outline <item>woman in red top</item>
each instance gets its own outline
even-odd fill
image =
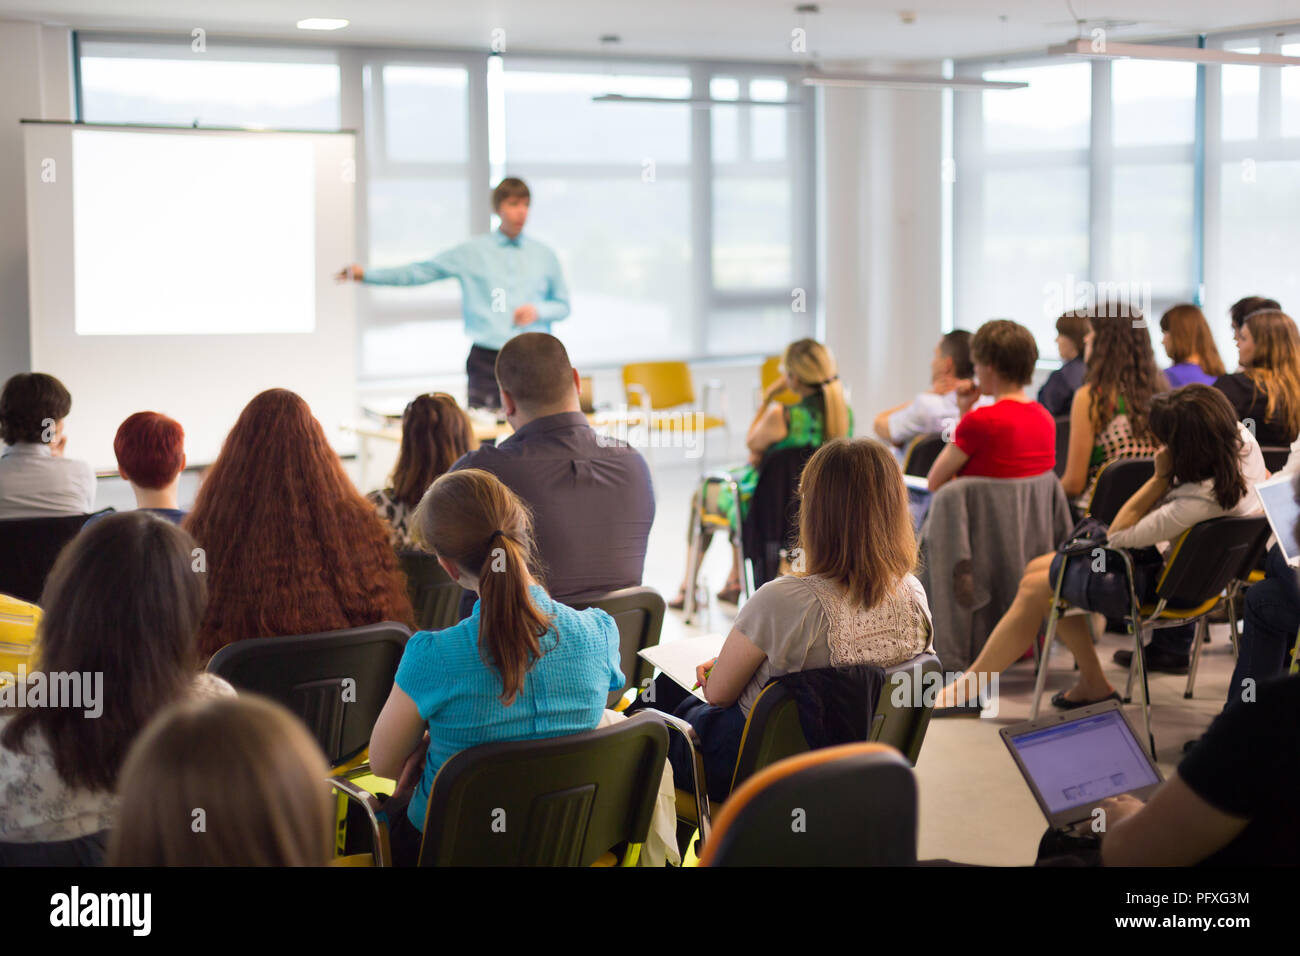
[[[1055,468],[1056,424],[1049,412],[1025,393],[1032,378],[1039,351],[1029,330],[1010,320],[991,320],[980,327],[970,342],[977,384],[968,382],[959,385],[957,399],[961,417],[949,443],[934,462],[927,479],[932,493],[956,476],[1019,478],[1035,476]],[[993,404],[971,408],[981,394],[995,397]]]

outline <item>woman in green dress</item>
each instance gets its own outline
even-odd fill
[[[771,451],[795,447],[818,447],[829,439],[852,436],[852,414],[846,403],[834,358],[828,348],[812,339],[800,339],[787,347],[781,365],[782,374],[765,391],[758,411],[748,429],[745,443],[750,453],[748,463],[731,471],[739,490],[739,516],[730,488],[717,483],[707,484],[709,499],[703,503],[705,513],[732,522],[743,521],[766,454]],[[734,561],[725,589],[717,595],[720,600],[735,604],[740,594],[740,569]],[[668,606],[678,610],[684,606],[687,585],[693,586],[697,568],[689,569],[677,598]],[[800,397],[797,403],[789,405],[778,402],[775,397],[787,389]],[[691,521],[695,522],[701,506],[700,494],[697,490],[692,502]],[[701,560],[712,539],[712,532],[705,531],[700,546]]]

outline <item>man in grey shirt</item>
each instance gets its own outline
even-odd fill
[[[93,510],[96,488],[95,476],[88,463],[63,456],[67,440],[63,422],[71,410],[71,395],[59,380],[45,373],[21,373],[9,378],[0,394],[0,438],[5,446],[0,457],[0,519],[43,517],[87,513]]]
[[[561,342],[551,334],[523,333],[505,342],[496,360],[495,371],[506,417],[515,432],[497,446],[486,446],[466,454],[451,469],[476,468],[490,472],[510,488],[531,508],[541,574],[549,594],[563,604],[598,596],[610,591],[641,584],[647,541],[656,508],[648,465],[639,452],[623,443],[598,437],[579,408],[579,378]]]

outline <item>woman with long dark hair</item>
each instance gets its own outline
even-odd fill
[[[420,631],[408,641],[391,692],[372,734],[368,758],[375,773],[414,785],[399,788],[389,814],[394,860],[412,864],[417,856],[430,789],[441,765],[457,751],[487,742],[544,738],[593,730],[600,721],[610,692],[623,688],[618,630],[612,618],[600,609],[575,610],[551,599],[538,579],[530,514],[519,498],[496,477],[480,469],[465,469],[442,475],[427,492],[414,515],[415,536],[456,582],[480,596],[469,618],[443,631]]]
[[[200,559],[208,576],[210,600],[199,636],[199,650],[206,658],[233,641],[262,637],[308,634],[393,620],[411,625],[413,615],[404,579],[382,521],[351,482],[305,401],[291,390],[271,389],[258,394],[244,409],[203,482],[184,526],[204,549]]]
[[[452,397],[444,392],[419,395],[407,405],[402,417],[402,435],[399,456],[387,487],[370,493],[366,496],[389,527],[394,547],[398,551],[414,550],[416,546],[411,533],[410,519],[426,490],[461,457],[478,446],[468,417]]]
[[[1259,512],[1258,500],[1249,493],[1249,485],[1267,478],[1258,442],[1245,426],[1241,426],[1226,399],[1212,387],[1194,384],[1156,396],[1151,405],[1150,428],[1161,446],[1155,457],[1155,475],[1124,504],[1109,527],[1108,546],[1119,548],[1165,547],[1194,524],[1224,515],[1249,515]],[[1050,607],[1054,585],[1048,572],[1055,552],[1038,556],[1028,563],[1016,598],[963,678],[947,687],[935,706],[950,709],[960,700],[974,701],[978,676],[1001,672],[1022,656],[1034,640]],[[1057,633],[1080,665],[1077,686],[1052,698],[1053,705],[1069,709],[1117,696],[1103,672],[1082,616],[1058,618]],[[957,694],[957,684],[966,681],[964,698]],[[1151,601],[1153,594],[1137,594],[1139,601]]]
[[[193,569],[195,541],[175,525],[142,510],[107,516],[72,540],[56,561],[41,596],[44,615],[38,627],[35,674],[27,675],[27,689],[20,697],[18,684],[9,684],[0,699],[0,783],[0,860],[8,861],[5,844],[64,844],[66,852],[90,853],[79,862],[94,862],[103,848],[103,835],[113,824],[120,772],[130,745],[153,716],[171,703],[194,696],[234,695],[226,681],[201,672],[196,637],[206,602],[204,576]],[[57,706],[33,706],[32,690],[38,681],[52,689],[55,678],[67,689],[74,687],[80,699]],[[45,863],[73,862],[55,857]]]
[[[1166,390],[1168,384],[1157,367],[1149,333],[1138,311],[1124,307],[1082,312],[1088,323],[1084,341],[1087,370],[1084,383],[1076,392],[1071,406],[1069,445],[1062,486],[1078,510],[1086,510],[1098,474],[1105,464],[1117,458],[1150,456],[1159,446],[1149,427],[1149,413],[1154,396]]]

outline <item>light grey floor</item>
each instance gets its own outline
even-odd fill
[[[932,721],[916,770],[920,795],[919,855],[922,859],[935,858],[989,865],[1031,865],[1046,822],[1000,738],[999,728],[1028,718],[1034,678],[1031,662],[1020,662],[1003,675],[1000,687],[1000,711],[997,719],[949,719]],[[1183,699],[1186,677],[1151,674],[1152,720],[1161,771],[1166,775],[1177,766],[1184,741],[1199,735],[1222,707],[1233,665],[1227,625],[1211,625],[1211,643],[1203,647],[1194,700]],[[694,466],[662,462],[655,466],[657,513],[650,540],[644,581],[670,599],[678,591],[685,564],[685,537],[690,493],[697,475]],[[737,609],[712,599],[709,618],[690,628],[683,624],[681,612],[668,612],[661,641],[707,632],[726,633]],[[1122,691],[1127,672],[1111,661],[1113,650],[1130,646],[1131,638],[1107,633],[1100,638],[1098,650],[1112,684]],[[723,544],[716,541],[704,564],[704,574],[713,593],[721,589],[730,563]],[[1058,648],[1048,676],[1049,694],[1072,685],[1074,672],[1070,653]],[[1141,733],[1142,713],[1136,705],[1125,708],[1131,722]]]

